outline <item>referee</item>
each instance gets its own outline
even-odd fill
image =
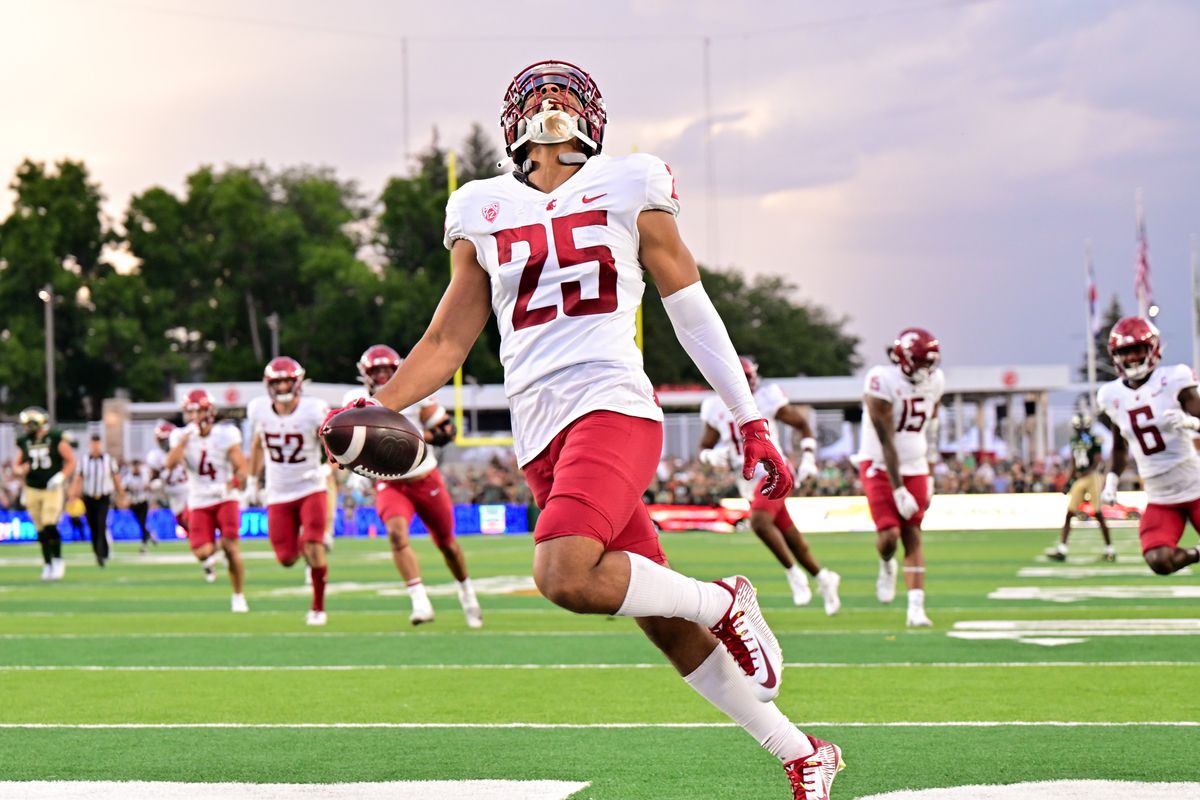
[[[81,458],[77,474],[82,486],[82,495],[85,505],[85,514],[91,533],[91,543],[99,566],[104,567],[110,555],[110,542],[107,530],[107,518],[114,490],[117,495],[119,505],[125,505],[125,496],[116,461],[102,450],[100,434],[92,434],[89,445],[89,453]]]

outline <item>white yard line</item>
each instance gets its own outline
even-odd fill
[[[668,723],[632,722],[618,723],[538,723],[524,722],[490,723],[350,722],[336,723],[222,723],[0,723],[0,729],[40,730],[45,729],[97,730],[286,729],[484,729],[581,730],[632,729],[719,729],[740,727],[731,722],[690,722]],[[1000,721],[903,721],[881,722],[839,721],[796,721],[799,728],[991,728],[1014,727],[1104,728],[1159,727],[1178,728],[1200,727],[1200,721],[1030,721],[1026,720]]]
[[[0,665],[0,672],[47,671],[118,672],[230,671],[235,672],[311,671],[456,670],[617,670],[670,669],[670,664],[664,663],[629,663],[477,664],[448,663],[428,664],[300,665],[61,665]],[[1076,667],[1096,668],[1129,667],[1200,667],[1200,661],[1030,661],[1018,662],[785,662],[788,669],[857,668],[880,669],[905,668],[1053,668]]]
[[[157,781],[56,781],[0,782],[0,795],[7,797],[18,796],[27,800],[139,800],[143,798],[155,800],[277,800],[299,798],[327,800],[460,800],[467,797],[477,800],[561,800],[589,786],[589,782],[541,780],[444,780],[440,781],[404,781],[315,784],[181,783]]]

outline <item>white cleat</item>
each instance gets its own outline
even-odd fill
[[[41,581],[49,581],[53,580],[53,566],[49,563],[45,563],[41,573]]]
[[[483,627],[483,618],[481,609],[479,605],[475,604],[462,607],[468,628],[473,629],[479,629]]]
[[[896,589],[897,566],[895,558],[885,561],[881,561],[879,574],[877,579],[876,592],[878,601],[885,604],[891,603],[895,599]]]
[[[816,750],[812,755],[783,764],[793,792],[793,800],[828,800],[831,786],[837,775],[845,766],[840,747],[831,743],[809,736],[809,741]]]
[[[423,604],[415,604],[409,619],[411,624],[415,626],[434,621],[435,615],[432,605],[427,602]]]
[[[327,624],[327,615],[325,611],[309,610],[307,613],[305,621],[306,625],[313,626],[323,626]]]
[[[770,702],[778,696],[783,667],[782,652],[777,640],[762,616],[753,585],[744,576],[734,576],[714,582],[731,593],[731,604],[720,621],[710,629],[724,645],[748,679],[755,696],[761,702]]]
[[[234,613],[248,613],[249,609],[247,602],[243,594],[234,593],[231,598],[231,611]]]
[[[932,627],[933,623],[922,608],[910,608],[907,613],[906,623],[907,627]]]
[[[50,576],[49,580],[54,581],[61,581],[65,575],[65,562],[61,557],[52,559]]]
[[[840,574],[828,570],[822,570],[817,577],[818,590],[823,597],[825,613],[830,616],[834,615],[840,610],[841,604],[838,592],[840,584]]]
[[[789,575],[788,580],[792,593],[793,601],[794,605],[799,607],[806,606],[811,602],[813,595],[806,577],[794,578]]]

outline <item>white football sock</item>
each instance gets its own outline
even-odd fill
[[[457,583],[458,596],[462,607],[474,606],[478,605],[478,601],[473,586],[469,577]]]
[[[425,606],[431,605],[423,583],[419,578],[407,585],[407,591],[415,607],[419,604]]]
[[[802,584],[806,584],[808,578],[807,574],[798,565],[794,564],[785,570],[789,583]]]
[[[1056,549],[1058,553],[1065,555],[1068,553],[1068,547],[1066,543],[1060,542],[1056,544]]]
[[[771,702],[765,703],[759,702],[748,685],[744,675],[722,646],[717,646],[705,661],[684,679],[697,692],[741,727],[763,747],[784,762],[810,755],[814,750],[807,736],[802,732]]]
[[[908,605],[909,609],[922,609],[923,611],[925,593],[923,589],[912,589],[907,591]]]
[[[616,616],[681,618],[696,622],[710,628],[720,621],[731,604],[732,594],[714,583],[701,582],[659,565],[643,556],[627,552],[630,564],[630,577],[626,595],[619,609],[615,612]]]

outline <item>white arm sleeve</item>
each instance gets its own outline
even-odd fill
[[[699,281],[663,298],[663,304],[677,336],[684,349],[728,408],[739,426],[749,421],[761,418],[727,330],[703,287]]]

